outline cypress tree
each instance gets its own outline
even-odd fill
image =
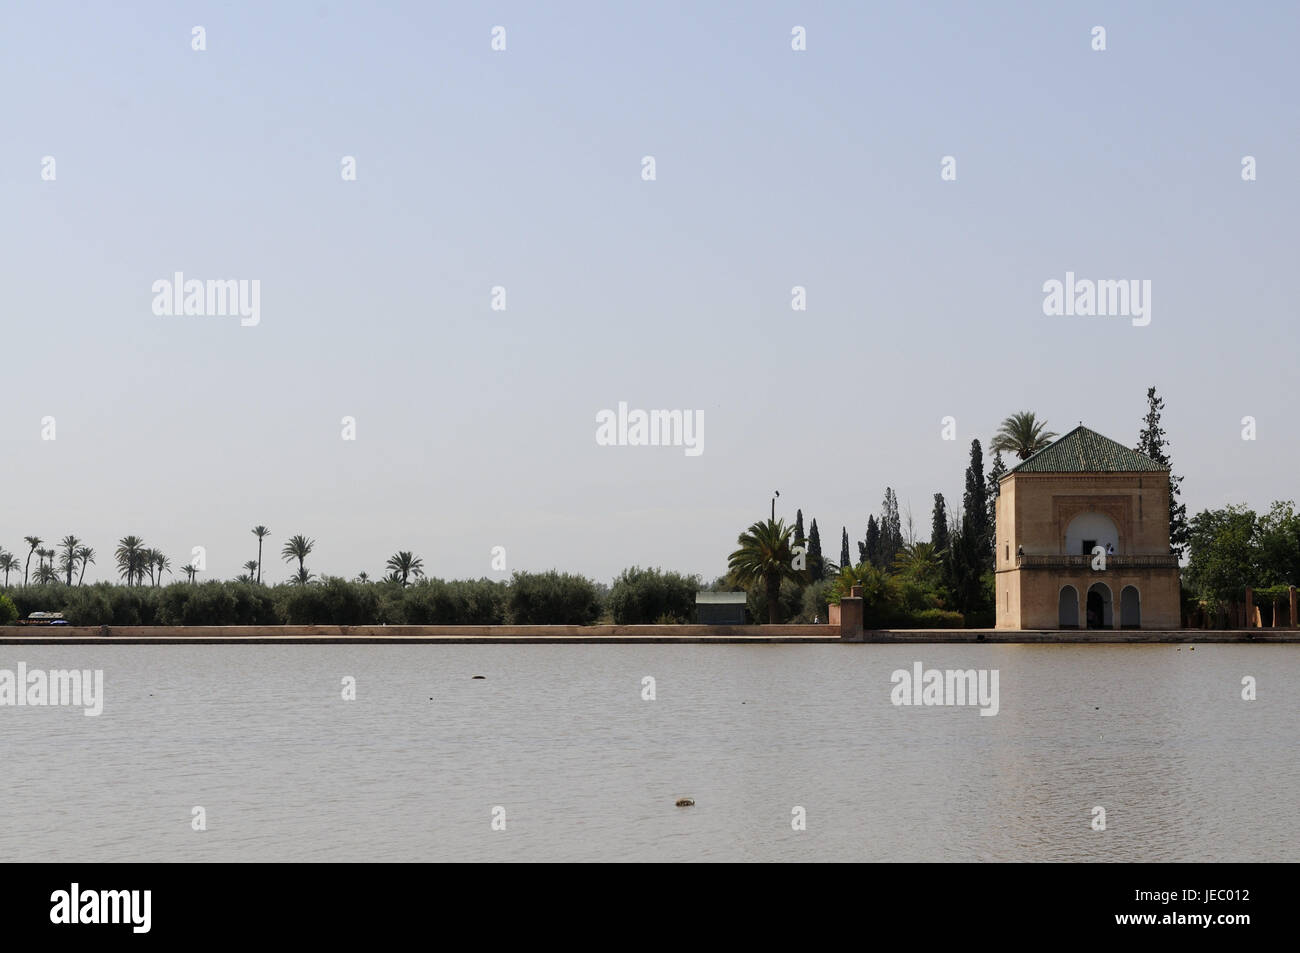
[[[853,565],[850,554],[849,541],[846,528],[842,526],[842,542],[840,558],[841,569],[846,568]]]
[[[881,567],[881,534],[879,526],[876,521],[874,515],[870,515],[868,522],[864,544],[860,546],[863,561],[868,562],[876,567]]]
[[[975,553],[985,553],[987,558],[977,560],[978,564],[987,569],[993,569],[993,542],[989,524],[989,506],[984,474],[982,448],[977,438],[971,442],[970,464],[966,471],[966,484],[963,502],[963,535],[969,530],[969,542]]]
[[[883,505],[882,516],[879,529],[880,537],[879,551],[880,555],[880,565],[883,570],[893,568],[895,558],[902,548],[901,522],[896,497],[891,488],[887,487]]]
[[[1000,480],[1006,474],[1008,469],[1003,460],[1001,450],[995,450],[992,467],[988,474],[988,527],[992,543],[996,547],[996,504],[1000,491]]]
[[[948,519],[945,500],[941,493],[935,493],[932,515],[932,525],[931,542],[936,552],[943,552],[949,549],[950,537],[949,539]]]
[[[803,518],[801,509],[797,509],[796,519],[794,533],[794,545],[803,545],[806,540],[804,530]]]
[[[825,563],[822,553],[820,535],[815,517],[811,523],[808,538],[808,566],[812,580],[817,581],[825,578]]]
[[[1160,424],[1164,401],[1158,397],[1154,386],[1147,391],[1148,409],[1135,449],[1162,465],[1171,466],[1171,460],[1165,448],[1170,444]],[[1179,501],[1182,476],[1176,476],[1171,469],[1169,476],[1170,485],[1169,506],[1170,536],[1170,552],[1180,558],[1188,538],[1188,524],[1185,504]]]
[[[977,520],[973,520],[967,515],[961,519],[960,529],[953,535],[949,561],[949,573],[956,605],[964,613],[971,613],[981,609],[981,578],[984,568],[981,564],[982,549]]]

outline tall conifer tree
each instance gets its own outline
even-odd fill
[[[971,442],[970,463],[966,471],[966,485],[963,500],[963,534],[970,533],[966,541],[975,553],[985,555],[975,561],[980,566],[990,571],[993,567],[993,545],[992,534],[989,524],[989,505],[984,473],[982,448],[977,438]]]
[[[936,552],[943,552],[949,549],[949,539],[948,518],[944,496],[940,493],[935,493],[932,514],[932,523],[931,542]]]
[[[822,553],[820,535],[815,517],[811,522],[808,537],[808,567],[811,579],[817,581],[825,578],[825,561]]]
[[[1167,449],[1169,442],[1161,425],[1161,414],[1164,407],[1164,400],[1158,397],[1154,386],[1147,391],[1148,409],[1135,449],[1159,463],[1167,466],[1172,465]],[[1179,500],[1182,477],[1174,474],[1171,469],[1169,477],[1170,483],[1169,509],[1170,531],[1170,549],[1172,554],[1181,557],[1188,538],[1188,523],[1185,504]]]
[[[881,537],[880,528],[874,516],[870,515],[868,521],[865,540],[860,549],[864,561],[878,567],[881,565]]]

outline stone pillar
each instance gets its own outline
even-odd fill
[[[1289,586],[1289,620],[1291,627],[1297,627],[1297,588],[1294,586]]]
[[[850,590],[850,596],[840,598],[840,638],[851,641],[861,641],[863,637],[864,603],[861,595],[862,591],[861,586],[853,586]]]

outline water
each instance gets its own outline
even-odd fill
[[[105,712],[91,719],[74,708],[0,708],[0,856],[17,861],[653,860],[922,860],[1300,861],[1299,645],[956,646],[812,645],[0,646],[0,668],[103,668]],[[929,668],[998,668],[1001,712],[983,718],[975,708],[893,707],[889,673],[919,660]],[[1240,700],[1244,675],[1258,678],[1258,701]],[[343,676],[356,676],[357,701],[341,700]],[[1107,830],[1091,830],[1093,806],[1105,807]],[[642,700],[642,677],[655,677],[657,700]],[[193,807],[205,808],[207,831],[191,830]],[[492,830],[492,808],[505,808],[506,830]],[[807,830],[792,830],[794,807],[806,810]],[[695,798],[695,807],[675,808],[679,795]]]

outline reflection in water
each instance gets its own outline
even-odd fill
[[[104,668],[104,713],[88,719],[77,709],[0,708],[0,855],[16,860],[1019,860],[1300,861],[1300,760],[1295,757],[1300,725],[1300,647],[1275,645],[1127,646],[682,646],[3,646],[0,667]],[[1000,711],[984,718],[975,707],[896,707],[890,703],[891,673],[917,663],[940,669],[998,669]],[[1259,679],[1258,701],[1240,700],[1244,675]],[[191,809],[205,807],[208,830],[190,830]],[[343,677],[356,676],[356,701],[341,700]],[[642,677],[655,676],[656,700],[642,700]],[[1090,826],[1096,806],[1106,809],[1106,831]],[[807,830],[791,829],[796,807],[806,810]],[[505,830],[491,829],[495,807],[504,808]]]

